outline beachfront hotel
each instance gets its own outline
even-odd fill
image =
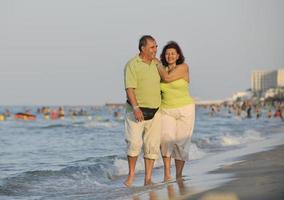
[[[253,92],[258,93],[262,93],[266,91],[271,88],[280,88],[284,87],[284,69],[279,69],[277,70],[256,70],[252,72],[251,79],[251,88]]]

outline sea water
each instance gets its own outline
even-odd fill
[[[133,188],[125,188],[122,184],[128,172],[128,165],[126,157],[126,144],[124,138],[124,132],[123,109],[111,109],[105,106],[98,107],[82,107],[88,115],[80,116],[67,116],[63,119],[51,120],[46,120],[38,114],[36,121],[29,121],[15,120],[12,116],[4,121],[0,121],[0,199],[6,200],[19,199],[58,199],[62,200],[93,199],[161,199],[171,198],[173,194],[182,195],[184,189],[192,193],[217,186],[230,179],[230,176],[208,174],[208,172],[228,163],[232,163],[237,157],[262,150],[278,144],[283,144],[284,122],[279,119],[269,119],[265,117],[246,119],[229,114],[224,110],[214,116],[208,116],[208,109],[197,108],[195,126],[190,149],[190,161],[186,163],[184,176],[185,184],[180,188],[180,183],[162,184],[163,175],[162,160],[160,159],[155,162],[155,167],[153,176],[154,182],[159,183],[151,187],[143,187],[143,175],[144,171],[143,154],[139,157],[136,168],[137,175]],[[13,114],[27,109],[27,107],[9,107]],[[32,113],[36,113],[37,107],[28,107]],[[0,107],[1,113],[7,107]],[[63,107],[67,110],[73,107]],[[114,112],[121,114],[114,116]]]

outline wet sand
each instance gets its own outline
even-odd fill
[[[222,186],[197,194],[188,194],[181,197],[178,199],[185,199],[190,200],[194,199],[201,200],[284,200],[284,145],[282,145],[274,148],[274,149],[249,155],[239,158],[240,162],[230,165],[224,166],[217,170],[210,173],[232,173],[234,180],[231,181]]]

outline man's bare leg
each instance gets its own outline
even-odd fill
[[[144,158],[145,170],[145,176],[144,183],[145,187],[147,185],[151,185],[152,183],[152,174],[154,163],[155,160],[153,159]]]
[[[182,177],[183,168],[185,163],[185,161],[181,160],[175,160],[176,172],[176,179],[181,179]]]
[[[171,170],[170,172],[171,168],[171,157],[167,157],[163,156],[164,170],[164,181],[169,181],[171,178]]]
[[[128,156],[128,161],[129,171],[127,179],[124,181],[124,185],[128,187],[130,187],[132,184],[134,180],[135,176],[135,171],[136,163],[138,156]]]

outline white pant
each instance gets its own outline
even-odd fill
[[[181,160],[185,161],[189,159],[189,148],[193,131],[195,119],[195,104],[190,104],[179,108],[169,109],[161,109],[162,128],[161,137],[161,152],[163,156],[170,157],[170,156],[177,160]]]
[[[140,153],[142,146],[144,147],[144,158],[153,159],[158,159],[160,154],[160,149],[161,127],[161,122],[160,111],[157,111],[153,119],[140,122],[137,122],[132,111],[126,113],[125,124],[125,138],[128,148],[127,154],[130,156],[138,156]]]

